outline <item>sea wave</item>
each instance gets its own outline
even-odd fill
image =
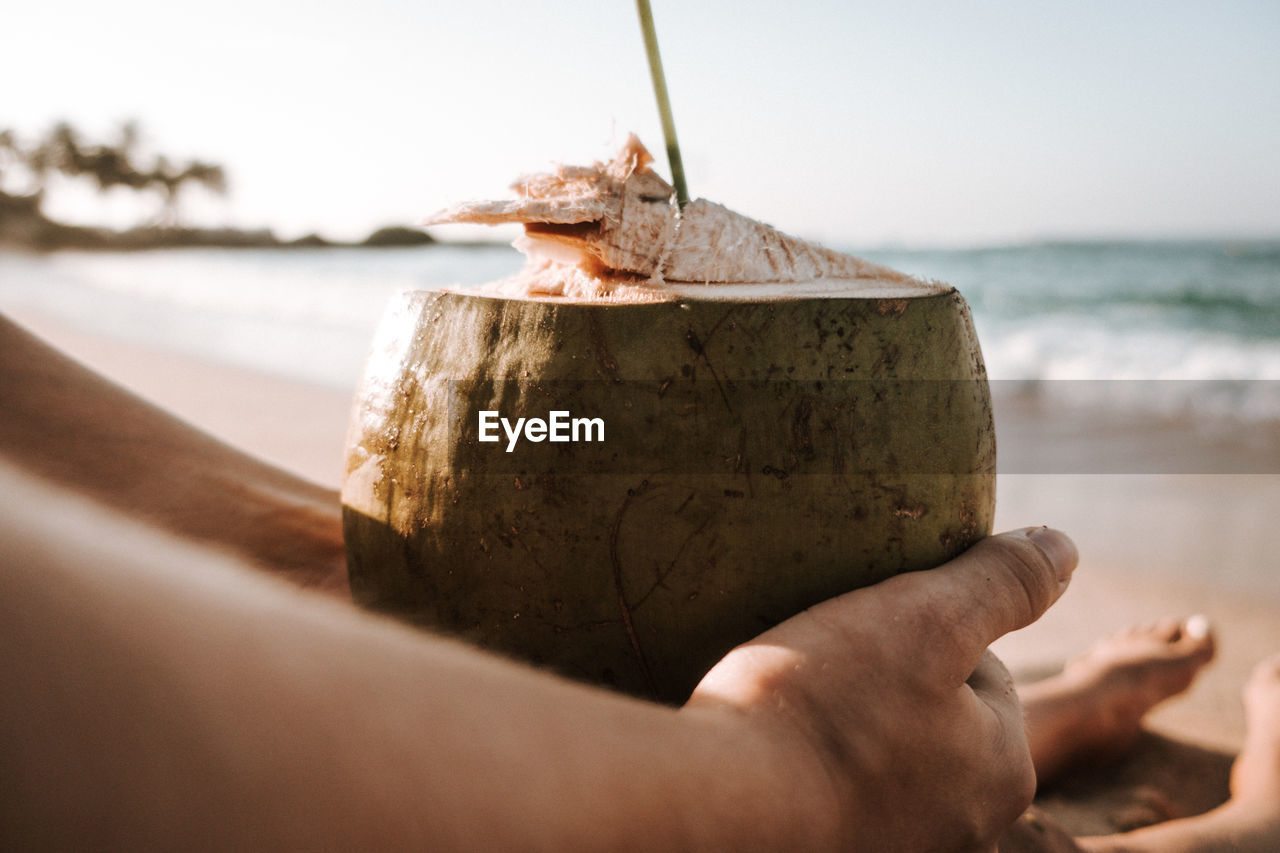
[[[1280,380],[1280,242],[1201,242],[1181,243],[1057,243],[961,250],[884,250],[860,253],[905,271],[957,285],[971,305],[990,374],[995,379],[1152,380]],[[521,266],[521,256],[509,247],[436,246],[410,249],[178,250],[131,253],[60,253],[44,256],[0,253],[0,306],[26,306],[98,333],[343,388],[355,386],[371,336],[391,295],[403,289],[473,284],[508,276]]]

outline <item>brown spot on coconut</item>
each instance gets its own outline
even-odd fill
[[[517,201],[476,203],[448,212],[449,219],[527,222],[537,255],[521,276],[476,291],[407,292],[391,305],[374,342],[350,428],[343,502],[353,592],[366,604],[584,680],[671,702],[682,702],[706,670],[729,649],[816,602],[900,572],[936,566],[990,532],[994,507],[995,443],[985,373],[966,304],[956,291],[807,244],[710,203],[693,202],[680,217],[639,142],[630,141],[615,161],[523,180]],[[602,440],[552,441],[545,423],[554,412],[601,422]],[[530,432],[484,442],[482,413],[544,421],[541,439]]]

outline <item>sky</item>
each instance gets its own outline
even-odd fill
[[[839,246],[998,244],[1042,239],[1280,237],[1280,2],[1096,0],[1058,4],[1005,0],[911,2],[652,0],[690,191],[794,233]],[[459,200],[503,196],[512,178],[560,163],[609,159],[613,147],[632,130],[658,155],[657,169],[669,175],[634,4],[629,0],[459,0],[455,2],[228,0],[204,4],[151,0],[45,0],[8,9],[0,46],[0,125],[33,136],[61,118],[104,138],[123,120],[137,118],[152,150],[224,163],[232,185],[225,200],[192,193],[183,206],[192,221],[352,239],[387,223],[412,222]],[[140,215],[123,193],[102,200],[85,188],[67,187],[50,201],[49,213],[83,221],[120,221]],[[438,229],[440,237],[483,237],[468,229]]]

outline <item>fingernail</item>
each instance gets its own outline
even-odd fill
[[[1046,527],[1030,528],[1026,534],[1049,559],[1055,570],[1060,583],[1064,584],[1069,581],[1078,561],[1078,553],[1072,540],[1062,532]]]
[[[1210,623],[1207,617],[1201,614],[1197,614],[1188,618],[1184,625],[1184,629],[1187,636],[1193,639],[1198,640],[1206,638],[1210,632]]]

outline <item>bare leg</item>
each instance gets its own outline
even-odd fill
[[[1049,782],[1073,765],[1113,760],[1129,749],[1139,735],[1141,721],[1148,711],[1162,701],[1184,691],[1214,654],[1214,640],[1203,617],[1194,617],[1185,623],[1173,619],[1134,627],[1104,639],[1085,654],[1070,662],[1061,674],[1021,689],[1020,694],[1026,720],[1029,745],[1040,783]]]
[[[298,584],[349,597],[342,543],[340,509],[337,493],[312,484],[237,451],[164,412],[58,352],[5,318],[0,321],[0,457],[32,474],[166,532],[215,547]]]
[[[1244,746],[1232,769],[1231,796],[1227,803],[1205,814],[1170,821],[1122,834],[1073,840],[1049,818],[1032,808],[1008,830],[999,847],[1002,853],[1077,851],[1112,853],[1270,853],[1280,849],[1280,654],[1258,665],[1243,693],[1248,730]]]
[[[1227,803],[1203,815],[1171,821],[1120,835],[1080,839],[1081,848],[1092,851],[1160,851],[1164,853],[1209,853],[1213,851],[1255,851],[1263,853],[1280,850],[1280,654],[1258,665],[1244,691],[1247,731],[1245,744],[1232,770],[1232,797]]]

